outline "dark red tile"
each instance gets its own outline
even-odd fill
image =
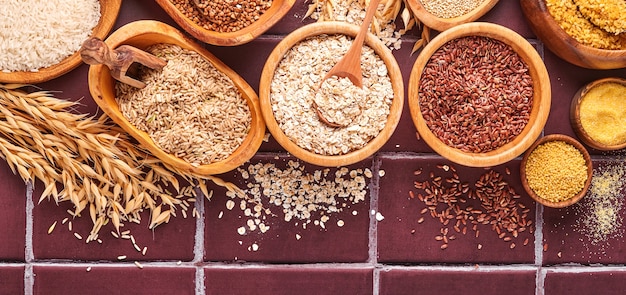
[[[481,21],[499,24],[511,29],[526,38],[535,38],[535,37],[529,26],[527,21],[521,12],[521,7],[518,1],[512,2],[514,1],[499,1],[490,11],[476,21]]]
[[[24,294],[24,266],[8,266],[0,266],[0,295],[5,295]]]
[[[0,192],[2,192],[2,197],[0,197],[0,224],[3,224],[0,228],[0,257],[0,261],[24,261],[26,228],[26,185],[22,179],[18,176],[13,174],[6,163],[2,162],[0,165],[0,178],[4,180],[0,182]]]
[[[609,77],[626,77],[626,69],[608,70],[592,70],[579,67],[565,62],[551,52],[546,48],[544,55],[544,59],[550,78],[552,97],[552,101],[550,113],[545,128],[545,134],[565,134],[577,138],[572,128],[570,121],[570,107],[573,96],[578,90],[586,84],[598,79]],[[588,147],[589,152],[593,154],[599,154],[601,153]]]
[[[161,267],[145,266],[141,269],[134,265],[99,265],[95,264],[91,266],[69,266],[37,265],[33,267],[35,278],[33,294],[127,294],[131,293],[142,294],[195,294],[196,269],[193,267],[177,266]]]
[[[589,295],[601,294],[606,295],[620,295],[626,293],[626,272],[622,269],[610,269],[596,270],[592,269],[562,270],[558,270],[548,269],[546,273],[544,284],[544,294],[566,294]]]
[[[369,188],[365,189],[367,194],[364,200],[359,202],[352,202],[337,197],[337,207],[343,211],[326,214],[329,218],[324,227],[315,224],[315,220],[319,220],[321,211],[313,212],[310,218],[294,218],[287,222],[281,206],[268,203],[268,197],[263,197],[262,203],[265,208],[270,210],[271,214],[264,213],[257,217],[248,217],[240,207],[240,198],[230,199],[222,187],[212,186],[214,192],[211,201],[205,202],[206,215],[205,242],[205,261],[230,261],[299,262],[364,262],[368,259],[369,205]],[[284,170],[287,164],[295,158],[292,157],[263,154],[254,157],[251,162],[254,166],[259,163],[274,163],[279,169]],[[244,180],[238,170],[221,176],[225,180],[233,183],[243,189],[247,189],[247,183],[257,183],[252,178]],[[247,225],[248,219],[253,221],[258,218],[259,222],[270,227],[264,234],[260,231],[260,223],[252,232]],[[301,175],[312,174],[322,168],[300,162],[296,162],[305,168]],[[284,185],[283,189],[288,191],[299,186],[298,177],[302,179],[306,176],[297,176],[292,184]],[[348,167],[352,169],[371,167],[371,159]],[[336,169],[332,168],[327,179],[333,183]],[[226,205],[229,200],[235,201],[233,210],[228,210]],[[249,228],[243,235],[237,233],[240,227]],[[254,214],[254,205],[248,204],[246,208],[251,209]],[[371,179],[366,179],[368,186]],[[306,228],[302,226],[308,221]],[[249,193],[248,198],[253,196]]]
[[[349,268],[333,267],[317,267],[277,266],[275,267],[243,268],[235,267],[229,268],[208,267],[204,269],[206,294],[272,294],[276,295],[285,294],[299,294],[303,295],[312,294],[373,294],[373,269],[354,267]]]
[[[74,209],[70,202],[64,202],[57,205],[52,201],[45,200],[34,207],[33,214],[34,219],[33,232],[33,251],[36,259],[63,259],[92,261],[97,260],[107,260],[116,261],[118,256],[126,255],[128,260],[178,260],[189,261],[194,258],[194,252],[196,221],[191,215],[191,208],[187,218],[183,218],[179,208],[177,217],[171,219],[169,223],[163,224],[152,230],[148,228],[150,217],[148,209],[141,214],[142,224],[127,222],[121,227],[120,232],[129,230],[140,250],[147,246],[146,255],[137,251],[130,239],[115,238],[111,232],[115,230],[111,223],[102,227],[99,233],[99,238],[103,241],[100,245],[96,240],[86,244],[85,239],[89,234],[93,225],[88,213],[84,214],[80,217],[74,219],[65,211]],[[33,197],[36,201],[41,194],[41,190],[35,190]],[[48,230],[55,221],[57,223],[52,233],[48,235]],[[79,240],[75,235],[76,232],[83,238]],[[65,218],[69,219],[63,224]],[[72,230],[70,231],[70,221]]]
[[[535,294],[535,285],[536,269],[502,270],[483,269],[479,267],[474,269],[465,268],[461,270],[457,269],[401,269],[383,270],[380,274],[380,295],[425,294],[432,294],[443,295],[448,294],[487,295],[506,294],[511,295],[518,294],[522,295]]]
[[[429,180],[431,171],[434,178],[442,177],[442,187],[448,188],[452,186],[445,179],[453,179],[453,167],[458,174],[460,183],[469,183],[469,190],[476,190],[474,183],[489,170],[484,168],[470,168],[454,164],[434,156],[384,156],[380,157],[382,162],[380,169],[386,171],[385,176],[380,179],[378,202],[378,210],[386,219],[377,223],[378,261],[385,263],[502,263],[533,263],[534,259],[534,225],[527,226],[525,231],[519,232],[516,238],[511,231],[506,234],[511,240],[505,242],[491,226],[482,224],[477,226],[478,238],[473,228],[472,221],[468,218],[465,225],[461,221],[456,229],[457,214],[452,210],[448,213],[454,217],[447,225],[443,225],[439,218],[432,218],[424,202],[420,201],[419,196],[428,194],[423,190],[414,187],[414,181],[423,182]],[[519,176],[519,162],[518,160],[493,168],[520,198],[513,200],[530,210],[525,218],[535,224],[535,204],[522,188]],[[471,207],[486,212],[478,199],[468,199],[468,193],[460,195],[468,203],[457,203],[462,209]],[[441,247],[444,243],[442,231],[447,231],[448,246],[443,251]],[[442,202],[436,208],[439,213],[447,208]],[[472,214],[474,220],[479,220],[479,214]],[[414,175],[414,171],[421,171],[420,175]],[[415,195],[413,199],[410,195],[410,191]],[[517,207],[520,216],[522,209]],[[462,234],[465,226],[467,233]]]
[[[618,181],[614,182],[603,181],[602,185],[609,187],[610,183],[615,183],[615,190],[611,189],[611,193],[615,193],[617,198],[610,202],[608,197],[592,197],[590,192],[578,203],[562,209],[544,208],[543,218],[544,222],[543,231],[545,250],[543,254],[543,264],[548,265],[573,263],[588,264],[626,264],[626,239],[624,235],[624,220],[626,220],[626,203],[623,199],[626,194],[626,185],[623,174],[621,180],[616,173]],[[602,178],[596,176],[599,170],[602,171],[611,166],[620,166],[624,169],[624,161],[594,160],[594,178],[592,182]]]

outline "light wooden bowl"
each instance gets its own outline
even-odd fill
[[[273,0],[271,6],[257,21],[246,27],[236,32],[228,32],[222,33],[209,30],[204,28],[185,16],[180,10],[176,8],[170,0],[155,0],[175,22],[191,35],[201,41],[209,44],[221,46],[234,46],[244,44],[251,41],[262,34],[284,17],[294,4],[296,0]]]
[[[504,163],[520,155],[537,139],[546,123],[550,109],[551,101],[551,91],[548,73],[542,60],[532,45],[528,41],[512,30],[499,25],[488,23],[475,22],[457,26],[443,32],[429,42],[419,55],[413,67],[409,81],[408,94],[409,107],[412,119],[422,139],[438,154],[458,164],[473,167],[490,167]],[[418,95],[422,73],[431,56],[443,45],[451,40],[470,36],[483,36],[498,40],[510,46],[528,65],[534,88],[533,105],[529,120],[526,126],[519,135],[510,142],[492,151],[481,153],[475,153],[465,152],[447,145],[436,136],[429,128],[425,122],[420,108]]]
[[[378,38],[370,33],[366,36],[364,44],[373,49],[376,54],[385,62],[392,85],[394,96],[385,126],[378,135],[362,148],[346,154],[333,156],[317,154],[302,148],[288,138],[280,127],[274,116],[270,99],[270,86],[276,69],[283,57],[293,46],[309,37],[327,34],[343,34],[354,38],[359,30],[358,26],[342,22],[328,21],[308,24],[292,32],[281,41],[270,54],[262,71],[259,94],[262,112],[269,131],[281,146],[298,158],[309,163],[321,166],[334,167],[356,163],[372,155],[386,143],[394,131],[400,119],[404,102],[404,89],[402,77],[399,66],[391,52]]]
[[[247,161],[256,153],[262,142],[265,132],[265,126],[261,113],[257,95],[244,79],[204,48],[191,40],[176,29],[166,24],[157,21],[143,20],[130,23],[122,27],[110,35],[104,42],[112,49],[124,44],[144,49],[151,45],[161,43],[174,44],[186,49],[196,51],[232,80],[242,94],[250,110],[252,118],[250,132],[240,146],[228,157],[220,162],[204,165],[195,166],[158,148],[147,133],[136,128],[123,116],[115,99],[115,81],[111,76],[108,68],[103,65],[92,65],[89,70],[88,81],[91,95],[100,108],[144,147],[161,160],[183,171],[201,175],[212,175],[227,172],[239,166]]]
[[[580,117],[580,105],[584,97],[590,89],[600,84],[608,82],[619,83],[626,86],[626,79],[622,78],[613,77],[611,78],[605,78],[594,81],[585,85],[577,91],[572,100],[570,110],[570,118],[571,124],[577,136],[582,142],[595,149],[602,151],[612,151],[626,148],[626,142],[615,145],[608,145],[594,140],[583,128]],[[623,99],[626,105],[626,95]]]
[[[593,173],[593,164],[589,154],[583,145],[573,138],[566,135],[558,134],[551,134],[543,137],[535,142],[528,150],[524,156],[520,165],[520,175],[522,184],[527,193],[537,202],[545,206],[555,208],[562,208],[574,204],[584,197],[590,187]],[[587,167],[587,179],[583,188],[580,192],[573,197],[564,201],[558,202],[553,202],[543,198],[536,194],[529,185],[526,176],[526,169],[525,169],[528,157],[536,147],[550,141],[560,141],[565,142],[573,146],[581,152],[585,160]]]
[[[420,0],[407,0],[406,2],[415,16],[425,25],[430,28],[440,31],[444,31],[455,26],[466,23],[475,21],[493,8],[498,2],[498,0],[484,0],[478,7],[464,15],[452,18],[441,18],[431,13],[425,9]]]
[[[11,72],[7,73],[0,71],[0,82],[7,83],[18,83],[22,84],[29,83],[39,83],[51,80],[69,72],[79,66],[82,62],[79,52],[76,52],[59,63],[45,68],[40,68],[37,72],[23,71]],[[97,37],[103,39],[106,37],[113,27],[118,15],[122,0],[100,0],[101,10],[101,17],[98,23],[94,28],[91,36]]]
[[[578,66],[591,69],[616,69],[626,67],[626,50],[604,50],[581,44],[563,30],[550,14],[546,6],[545,0],[525,0],[520,2],[524,14],[532,30],[537,36],[548,48],[552,52],[564,60]]]

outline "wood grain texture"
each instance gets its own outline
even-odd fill
[[[45,68],[41,68],[38,72],[22,71],[5,73],[0,70],[0,82],[7,83],[19,83],[21,84],[45,82],[65,74],[79,66],[83,62],[78,51],[59,63]],[[121,5],[122,0],[100,0],[101,10],[101,17],[98,23],[94,28],[91,36],[103,39],[107,36],[113,27],[117,18]]]
[[[412,119],[422,139],[436,152],[447,159],[459,164],[472,167],[490,167],[505,163],[521,155],[540,135],[547,120],[551,104],[551,92],[549,76],[543,61],[533,46],[525,39],[515,32],[505,27],[489,23],[474,22],[457,26],[443,32],[433,39],[422,51],[413,66],[409,80],[408,95],[409,107]],[[468,36],[482,36],[496,39],[508,45],[527,63],[534,86],[533,105],[528,124],[514,140],[494,150],[483,153],[470,153],[448,146],[433,133],[426,124],[420,108],[418,95],[421,76],[423,71],[431,56],[443,45],[451,40]]]
[[[316,154],[300,147],[289,139],[281,129],[274,116],[270,99],[270,86],[275,70],[285,54],[297,43],[309,37],[325,34],[343,34],[348,36],[355,37],[359,30],[358,26],[340,22],[330,21],[306,25],[288,35],[277,45],[268,58],[262,72],[259,91],[262,113],[268,128],[272,135],[283,148],[298,158],[309,163],[321,166],[334,167],[356,163],[372,155],[382,147],[392,135],[400,120],[404,101],[404,86],[400,69],[390,50],[374,35],[368,33],[365,39],[365,44],[371,48],[385,62],[392,85],[394,96],[385,126],[377,136],[361,149],[342,155],[331,156]]]
[[[270,8],[255,22],[239,31],[222,33],[208,30],[199,25],[188,18],[178,9],[174,5],[170,0],[155,0],[175,22],[184,30],[199,40],[209,44],[221,46],[234,46],[244,44],[249,42],[261,35],[284,17],[294,4],[296,0],[273,0]]]
[[[626,67],[626,50],[609,50],[599,49],[581,44],[563,30],[550,14],[546,6],[545,0],[525,0],[520,2],[522,9],[524,15],[528,21],[530,27],[537,36],[548,48],[552,52],[564,60],[578,66],[590,69],[617,69]]]
[[[157,21],[143,20],[130,23],[122,27],[113,33],[105,41],[110,48],[115,48],[124,44],[144,49],[151,45],[161,43],[174,44],[186,49],[196,51],[220,71],[230,78],[239,90],[246,101],[250,110],[252,118],[250,132],[240,146],[228,157],[222,161],[210,164],[195,166],[158,148],[147,133],[136,128],[123,116],[115,99],[115,81],[112,77],[107,67],[101,64],[90,66],[88,78],[90,93],[100,108],[143,146],[162,161],[186,172],[202,175],[211,175],[227,172],[243,164],[253,156],[261,145],[265,132],[265,124],[262,118],[257,94],[245,80],[221,61],[201,46],[187,37],[183,33],[168,25]]]

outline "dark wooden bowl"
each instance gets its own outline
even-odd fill
[[[39,83],[51,80],[67,73],[79,66],[83,62],[78,51],[57,64],[44,68],[39,69],[37,72],[23,71],[11,72],[7,73],[0,71],[0,82],[9,83],[18,83],[22,84],[29,83]],[[101,9],[101,17],[98,23],[94,28],[91,36],[103,39],[107,36],[113,27],[117,18],[121,5],[122,0],[100,0]]]
[[[581,44],[575,39],[566,33],[553,18],[547,9],[545,0],[524,0],[520,2],[524,14],[532,30],[543,43],[555,54],[568,62],[581,67],[592,69],[616,69],[626,67],[626,50],[610,50],[600,49]]]
[[[593,172],[593,165],[589,153],[582,144],[573,138],[566,135],[558,134],[551,134],[543,137],[535,142],[528,150],[523,157],[520,167],[520,175],[522,184],[526,192],[537,202],[545,206],[555,208],[562,208],[576,203],[585,196],[591,184]],[[560,141],[565,142],[573,146],[581,152],[585,160],[587,168],[587,179],[583,188],[580,192],[573,197],[560,202],[552,202],[537,195],[529,185],[526,176],[526,164],[529,156],[537,146],[550,141]]]
[[[570,110],[570,119],[572,127],[578,137],[582,142],[595,149],[602,151],[612,151],[626,148],[626,142],[614,145],[608,145],[594,140],[584,129],[581,123],[580,114],[580,105],[583,98],[589,90],[598,85],[603,83],[610,82],[619,83],[626,86],[626,79],[614,77],[612,78],[605,78],[594,81],[585,85],[577,91],[572,100]],[[626,103],[626,94],[623,98],[625,105]]]
[[[244,44],[251,41],[262,34],[284,17],[294,4],[296,0],[273,0],[271,6],[266,12],[261,15],[259,19],[250,25],[236,32],[228,32],[222,33],[209,30],[204,28],[185,16],[180,10],[176,8],[170,0],[155,0],[175,22],[191,35],[201,41],[209,44],[221,46],[234,46]]]

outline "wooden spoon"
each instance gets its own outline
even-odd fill
[[[122,45],[112,51],[101,39],[95,37],[91,37],[82,44],[80,51],[81,59],[86,63],[91,65],[104,64],[109,68],[112,77],[119,81],[130,85],[137,88],[145,88],[145,83],[128,76],[127,73],[133,63],[138,63],[150,68],[161,70],[167,63],[163,60],[153,55],[132,46],[126,45]]]
[[[336,65],[325,75],[320,84],[320,88],[324,81],[333,76],[347,78],[357,87],[362,88],[362,81],[361,58],[363,43],[368,32],[371,21],[377,9],[380,0],[371,0],[367,9],[365,17],[359,31],[350,47],[346,53]],[[321,112],[315,102],[313,102],[313,108],[321,121],[331,127],[343,127],[345,126],[328,121]]]

